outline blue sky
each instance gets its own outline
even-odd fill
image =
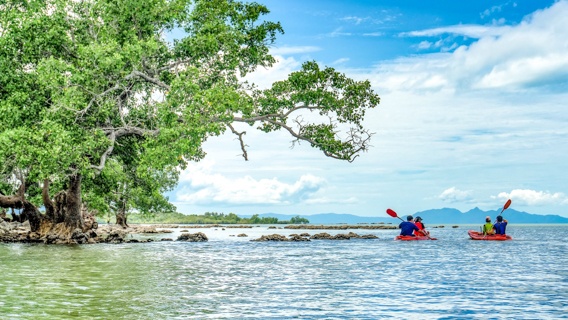
[[[238,143],[231,134],[211,139],[204,145],[208,157],[197,163],[192,163],[182,175],[179,186],[168,194],[180,212],[191,214],[207,212],[232,212],[243,215],[268,212],[307,215],[326,212],[349,213],[364,216],[385,216],[386,207],[405,214],[433,208],[451,207],[464,211],[477,207],[486,210],[501,208],[508,198],[514,200],[511,208],[532,213],[568,215],[568,18],[568,1],[394,1],[324,1],[271,0],[262,1],[271,11],[266,20],[280,21],[285,30],[271,50],[278,61],[271,69],[261,69],[246,78],[262,87],[269,87],[272,82],[283,79],[307,60],[314,60],[323,66],[331,66],[355,79],[370,79],[374,90],[381,96],[381,105],[367,113],[366,126],[374,133],[371,150],[351,163],[330,159],[306,145],[291,147],[291,139],[284,132],[267,135],[249,130],[246,135],[250,161],[242,160]]]

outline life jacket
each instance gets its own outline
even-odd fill
[[[493,228],[493,224],[490,222],[488,222],[483,225],[483,234],[492,234],[494,233]]]
[[[413,223],[418,227],[419,230],[424,230],[424,225],[419,221]],[[425,235],[422,232],[414,231],[414,235],[421,236]]]

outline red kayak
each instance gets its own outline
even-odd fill
[[[407,236],[399,235],[395,237],[395,240],[407,241],[420,240],[437,240],[437,238],[435,238],[424,236]]]
[[[501,235],[497,234],[493,235],[484,235],[483,233],[474,231],[469,229],[468,234],[472,240],[478,240],[499,241],[513,240],[512,239],[512,237],[508,235]]]

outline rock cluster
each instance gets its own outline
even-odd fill
[[[370,230],[381,229],[398,229],[398,226],[379,224],[377,225],[287,225],[283,228],[288,229],[297,229],[320,230],[337,230],[358,229],[366,229]]]
[[[207,237],[204,233],[200,232],[196,232],[198,233],[182,233],[179,237],[178,235],[177,241],[196,242],[204,242],[209,241]]]
[[[158,233],[170,233],[170,230],[156,230],[156,226],[140,226],[130,227],[126,229],[116,225],[105,225],[101,226],[96,229],[92,229],[85,232],[79,229],[73,230],[66,230],[63,224],[58,224],[48,230],[44,230],[40,233],[30,231],[30,226],[28,221],[23,223],[15,222],[0,221],[0,242],[40,243],[51,244],[76,244],[99,243],[147,242],[152,242],[152,239],[144,239],[144,240],[133,238],[133,234]]]
[[[366,235],[359,235],[350,231],[348,234],[338,234],[333,236],[328,233],[321,233],[315,234],[311,236],[307,233],[297,234],[292,234],[287,237],[283,235],[277,234],[268,235],[264,235],[259,238],[251,240],[260,242],[267,241],[300,241],[323,240],[339,240],[362,239],[378,239],[378,237],[374,235],[370,234]]]

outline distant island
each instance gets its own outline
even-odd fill
[[[128,222],[138,224],[352,224],[397,224],[401,221],[382,212],[378,212],[376,216],[359,216],[351,214],[325,213],[306,215],[297,214],[291,215],[272,213],[267,213],[251,215],[243,215],[239,216],[233,213],[226,213],[207,212],[200,215],[194,214],[188,215],[175,212],[170,213],[162,213],[151,216],[146,216],[134,214],[129,215]],[[484,222],[486,216],[491,216],[493,220],[500,213],[501,209],[484,211],[476,207],[466,212],[451,208],[433,209],[417,212],[411,215],[423,217],[425,224],[476,224]],[[513,209],[508,209],[502,215],[512,223],[523,224],[547,224],[568,223],[568,218],[557,215],[540,215],[517,211]],[[404,219],[407,215],[399,213],[400,217]]]
[[[241,217],[233,213],[228,214],[213,212],[207,212],[201,215],[187,215],[175,212],[167,212],[154,215],[139,215],[133,214],[128,216],[128,222],[138,224],[306,224],[311,222],[307,218],[298,216],[288,216],[284,219],[275,217],[254,215],[246,217]]]
[[[466,212],[462,212],[456,209],[451,208],[433,209],[412,213],[413,216],[419,216],[423,218],[425,224],[473,224],[485,222],[485,217],[490,216],[493,220],[501,212],[501,208],[494,210],[484,211],[476,207]],[[389,216],[383,211],[377,213],[375,217],[360,216],[349,214],[325,213],[310,215],[290,215],[271,213],[263,213],[258,216],[264,218],[272,217],[281,220],[289,220],[293,217],[300,217],[308,219],[310,224],[331,224],[344,223],[348,224],[367,223],[389,223],[398,224],[400,220]],[[568,218],[557,215],[540,215],[523,212],[512,209],[508,209],[502,214],[510,223],[523,224],[547,224],[568,223]],[[407,215],[399,213],[400,217],[403,218]]]

